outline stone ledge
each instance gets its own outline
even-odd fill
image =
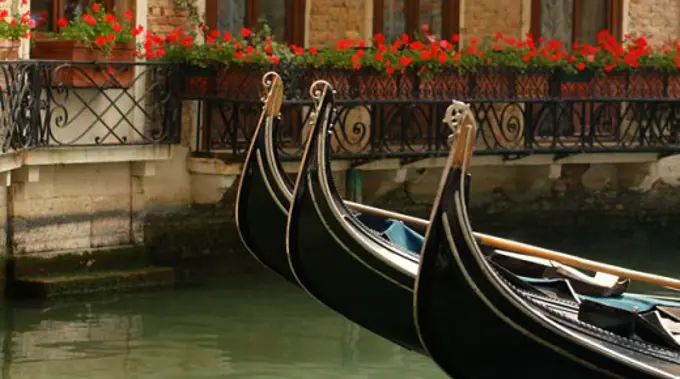
[[[204,175],[216,175],[239,176],[243,166],[243,162],[226,162],[219,158],[211,158],[187,157],[187,166],[190,173]],[[351,166],[351,162],[344,160],[335,160],[331,162],[331,171],[347,171]],[[300,161],[283,161],[281,165],[286,173],[297,173],[299,168]]]
[[[210,158],[188,157],[187,160],[187,168],[189,172],[193,174],[212,175],[231,175],[236,176],[240,175],[242,167],[242,163],[226,163],[222,160],[217,158]]]
[[[68,164],[105,163],[159,161],[171,159],[173,154],[172,145],[118,145],[116,146],[93,146],[49,148],[42,148],[33,150],[0,154],[0,172],[12,171],[23,166],[36,166],[45,165]]]
[[[17,278],[11,289],[11,296],[15,298],[49,298],[65,296],[85,295],[97,293],[112,293],[138,291],[152,288],[169,287],[174,285],[174,269],[169,267],[147,267],[147,268],[119,271],[94,272],[85,274],[76,274],[60,276],[30,276]]]
[[[194,179],[191,183],[192,187],[191,193],[192,198],[192,202],[201,204],[219,201],[225,191],[233,186],[241,171],[242,164],[238,163],[226,163],[220,159],[214,158],[207,158],[187,157],[187,169]]]
[[[32,150],[0,154],[0,185],[8,187],[14,182],[39,182],[39,166],[63,164],[113,163],[128,162],[133,162],[132,175],[142,177],[153,176],[155,172],[154,162],[172,159],[173,153],[173,145],[114,145],[110,146],[80,146],[43,148]]]
[[[171,160],[173,153],[173,145],[116,145],[114,146],[95,146],[52,148],[45,148],[22,152],[24,165],[32,166],[37,165],[72,164],[103,163],[153,161]]]

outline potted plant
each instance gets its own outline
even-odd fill
[[[35,59],[63,61],[69,61],[54,68],[52,74],[52,84],[78,87],[128,88],[134,80],[134,72],[133,67],[115,62],[133,62],[135,58],[135,37],[141,33],[143,27],[132,28],[131,23],[133,17],[131,11],[126,11],[123,19],[119,19],[97,4],[93,4],[81,14],[76,14],[72,20],[58,19],[59,32],[42,36],[34,41],[31,51],[31,57]],[[109,64],[101,64],[101,62],[112,62]]]
[[[149,33],[140,49],[140,56],[153,60],[186,64],[184,94],[190,96],[214,96],[244,99],[258,99],[260,95],[259,91],[262,74],[277,65],[284,55],[293,55],[289,48],[272,40],[270,28],[265,24],[258,34],[246,28],[241,29],[239,37],[234,37],[228,31],[221,35],[217,30],[209,30],[204,26],[200,27],[204,34],[204,43],[197,43],[197,36],[193,33],[188,33],[182,28],[175,29],[164,38]]]
[[[30,35],[30,31],[32,23],[28,12],[20,16],[19,15],[15,15],[8,20],[9,13],[7,9],[2,9],[0,12],[0,60],[15,60],[19,58],[18,56],[21,38],[28,38]]]
[[[189,97],[201,97],[212,95],[216,74],[213,66],[207,63],[203,53],[206,49],[205,44],[198,43],[196,34],[192,32],[186,32],[183,27],[178,27],[164,37],[151,33],[147,33],[144,42],[138,46],[138,56],[149,60],[184,64],[183,74],[185,83],[182,96]]]

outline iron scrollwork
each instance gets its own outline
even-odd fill
[[[454,76],[451,72],[432,78],[406,77],[388,82],[368,77],[363,73],[346,73],[318,70],[297,71],[287,68],[281,75],[286,86],[286,95],[277,132],[277,149],[284,159],[298,159],[303,145],[304,127],[313,115],[314,102],[301,88],[310,88],[306,84],[325,78],[336,91],[336,111],[333,120],[334,135],[331,146],[334,157],[341,159],[374,159],[387,157],[412,158],[448,155],[447,139],[450,132],[441,122],[446,108],[452,99],[468,102],[478,124],[476,154],[482,155],[499,154],[571,153],[613,151],[651,151],[680,152],[680,101],[671,97],[660,97],[661,89],[668,87],[668,78],[658,83],[650,79],[649,85],[633,87],[631,80],[608,83],[593,79],[588,85],[558,73],[537,72],[521,75],[509,72],[484,72]],[[201,101],[211,109],[211,116],[202,118],[198,129],[205,137],[199,139],[198,150],[220,150],[242,158],[258,109],[257,102],[248,100],[246,95],[232,94],[232,98],[206,98]],[[408,83],[407,87],[401,88],[399,83]]]

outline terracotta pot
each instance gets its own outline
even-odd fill
[[[673,99],[680,99],[680,74],[674,73],[673,74],[669,74],[668,81],[668,88],[667,86],[668,93],[668,97],[672,98]]]
[[[90,64],[96,62],[134,62],[135,43],[117,44],[107,56],[84,45],[78,41],[68,40],[40,40],[35,41],[31,54],[32,59],[67,61],[85,61],[84,64],[69,64],[69,62],[57,63],[52,71],[52,86],[66,85],[72,87],[128,88],[134,80],[134,66]]]
[[[634,73],[613,73],[605,75],[582,74],[575,76],[567,75],[561,84],[562,98],[614,97],[630,99],[639,98],[680,98],[680,75],[672,73],[668,74],[656,71],[642,71]],[[581,79],[574,81],[574,76]]]
[[[191,98],[192,97],[196,97],[200,98],[216,94],[215,91],[216,85],[217,70],[215,66],[199,67],[201,66],[188,65],[185,69],[185,82],[183,96]]]
[[[652,87],[647,87],[647,79],[644,77],[635,78],[624,73],[613,73],[605,75],[598,75],[588,72],[574,74],[567,74],[563,76],[562,81],[560,85],[562,98],[585,98],[600,97],[607,98],[614,97],[618,98],[631,97],[639,97],[646,93],[650,94],[655,92]],[[629,78],[633,79],[631,82]]]
[[[434,99],[438,100],[447,99],[458,99],[467,98],[469,93],[472,76],[468,73],[461,73],[453,71],[446,71],[431,75],[420,76],[419,91],[420,97],[424,99]]]
[[[548,73],[538,72],[533,73],[524,73],[514,76],[514,96],[521,99],[548,99],[550,96],[550,76]]]
[[[512,76],[497,69],[490,68],[488,69],[481,69],[472,75],[472,84],[469,95],[474,99],[502,99],[509,98],[511,94],[510,90],[512,81]]]
[[[15,60],[19,60],[19,49],[21,42],[18,40],[0,40],[0,60],[4,61]]]
[[[383,100],[398,99],[406,99],[417,98],[419,94],[417,83],[417,75],[411,71],[407,71],[403,73],[385,74],[367,70],[361,70],[350,73],[352,79],[351,83],[356,92],[355,98],[366,99],[379,99]]]
[[[300,92],[293,95],[297,98],[308,99],[310,86],[317,80],[322,80],[326,81],[332,85],[336,92],[336,99],[341,100],[356,98],[358,95],[358,84],[352,73],[343,70],[329,69],[309,69],[301,79],[300,84]]]
[[[231,99],[248,100],[255,100],[260,99],[262,88],[262,77],[266,71],[262,68],[258,66],[244,65],[225,66],[217,71],[217,86],[216,91],[217,96]]]
[[[591,72],[580,72],[582,73],[570,74],[564,73],[561,75],[560,90],[560,94],[561,98],[571,98],[590,97],[591,83],[594,78],[594,74]]]
[[[680,98],[680,76],[676,73],[667,73],[656,71],[631,73],[628,78],[628,97],[633,98],[665,98],[676,99]]]

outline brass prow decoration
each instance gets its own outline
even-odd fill
[[[452,161],[452,167],[456,168],[460,168],[465,171],[470,166],[473,151],[477,128],[474,116],[470,109],[469,104],[454,100],[450,106],[446,109],[444,121],[449,127],[452,132],[450,139],[453,148],[455,143],[455,154]]]
[[[280,76],[274,72],[268,72],[263,76],[262,83],[267,92],[266,98],[264,100],[265,104],[264,105],[266,117],[279,117],[284,95],[284,87]]]

